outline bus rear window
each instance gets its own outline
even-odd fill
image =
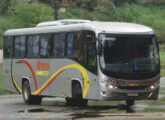
[[[14,56],[13,55],[13,37],[5,37],[4,42],[4,56],[5,58],[10,57]]]

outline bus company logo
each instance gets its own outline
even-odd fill
[[[50,66],[48,62],[43,62],[37,61],[37,66],[36,67],[37,71],[37,75],[49,75],[49,70]]]

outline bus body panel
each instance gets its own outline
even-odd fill
[[[8,91],[16,93],[18,93],[14,85],[13,86],[12,73],[12,69],[11,65],[12,59],[4,59],[3,62],[3,72],[2,70],[3,74],[3,88]]]

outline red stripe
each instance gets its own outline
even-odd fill
[[[27,61],[23,60],[19,60],[15,62],[20,63],[18,62],[23,63],[25,63],[27,65],[31,72],[34,80],[36,90],[38,90],[38,87],[36,77],[32,67]]]
[[[39,95],[52,83],[61,73],[65,71],[65,69],[61,71],[57,74],[57,75],[53,77],[50,81],[38,94]]]

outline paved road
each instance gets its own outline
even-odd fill
[[[72,107],[65,106],[64,99],[60,98],[45,98],[41,106],[35,105],[25,105],[23,102],[22,96],[21,95],[17,95],[13,94],[15,95],[8,95],[0,96],[0,120],[18,120],[22,119],[35,120],[55,120],[73,120],[77,119],[88,120],[133,120],[140,120],[138,119],[145,120],[153,120],[157,119],[158,120],[165,119],[165,115],[164,113],[146,114],[130,113],[132,114],[125,113],[119,114],[121,113],[113,114],[100,114],[96,111],[98,110],[105,109],[104,107],[96,107],[96,106],[84,108]]]

